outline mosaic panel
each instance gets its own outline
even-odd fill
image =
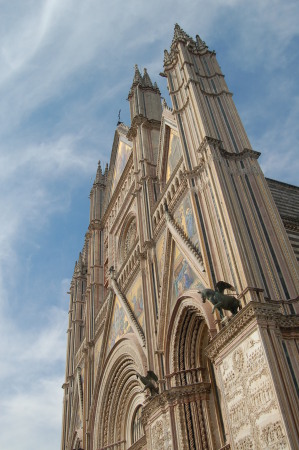
[[[142,328],[144,327],[144,309],[142,285],[142,280],[141,275],[139,275],[127,294],[126,297],[138,321]]]
[[[174,217],[176,221],[181,227],[185,233],[192,241],[192,242],[198,246],[199,243],[197,231],[195,223],[195,220],[192,208],[190,197],[189,195],[186,195],[183,200],[180,204],[175,212]]]
[[[132,332],[132,329],[129,323],[129,321],[125,312],[118,299],[115,298],[114,308],[113,313],[109,339],[108,344],[108,352],[112,348],[119,339],[127,333]]]
[[[178,163],[182,155],[181,147],[179,138],[172,130],[170,131],[169,144],[168,157],[166,173],[166,181],[167,183],[169,179],[174,170]]]
[[[194,272],[191,268],[187,261],[183,256],[177,246],[175,248],[173,275],[173,300],[175,300],[182,295],[184,291],[191,289],[198,289],[200,290],[205,288],[200,282],[198,278]]]
[[[115,188],[119,180],[128,160],[131,152],[131,147],[127,144],[124,141],[120,140],[118,145],[118,149],[115,164],[112,183],[112,191]]]

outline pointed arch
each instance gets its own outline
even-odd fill
[[[199,292],[192,290],[186,292],[177,299],[176,303],[171,316],[167,333],[165,349],[165,361],[166,365],[165,368],[168,374],[179,366],[174,361],[170,362],[171,355],[174,355],[175,349],[179,343],[178,338],[182,332],[182,327],[186,324],[187,316],[192,316],[193,314],[206,324],[208,336],[209,335],[211,339],[217,332],[215,325],[215,320],[212,313],[211,306],[207,303],[203,303]],[[203,333],[201,328],[199,337]]]

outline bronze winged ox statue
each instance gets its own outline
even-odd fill
[[[209,289],[205,289],[201,291],[202,299],[204,304],[208,299],[213,305],[212,313],[214,313],[216,307],[220,314],[221,319],[224,317],[223,310],[229,310],[234,316],[242,307],[240,301],[234,297],[229,295],[223,294],[225,289],[236,291],[234,287],[228,283],[223,281],[217,282],[215,290]]]
[[[159,393],[159,389],[158,388],[154,383],[154,382],[157,383],[158,382],[158,378],[156,374],[152,371],[147,371],[147,375],[145,376],[143,376],[137,372],[136,373],[136,377],[139,378],[143,385],[145,386],[142,392],[143,392],[147,389],[151,390],[150,391],[151,396],[153,396]]]

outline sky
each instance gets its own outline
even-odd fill
[[[163,95],[167,98],[166,81],[158,75],[163,69],[163,51],[170,48],[176,21],[191,36],[198,34],[217,55],[253,148],[263,153],[259,161],[267,177],[298,185],[299,62],[299,2],[295,0],[183,0],[122,1],[84,0],[0,0],[0,209],[1,213],[0,240],[0,328],[1,332],[0,409],[0,446],[2,450],[52,450],[60,448],[66,339],[69,300],[67,295],[76,259],[83,245],[89,217],[89,195],[99,160],[105,165],[109,160],[119,109],[123,123],[130,124],[127,96],[134,76],[134,63],[147,68],[153,82],[157,82]]]

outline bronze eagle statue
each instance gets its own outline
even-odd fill
[[[224,317],[223,310],[229,310],[234,316],[242,307],[240,301],[234,297],[229,295],[223,294],[225,289],[236,291],[234,287],[228,283],[223,281],[219,281],[216,285],[215,291],[211,289],[205,289],[201,291],[203,303],[208,299],[213,305],[212,313],[214,313],[216,307],[220,314],[221,319]]]
[[[152,371],[147,371],[147,375],[145,376],[142,375],[137,372],[136,373],[136,377],[140,379],[140,380],[143,384],[145,386],[142,392],[143,392],[147,389],[151,390],[150,391],[151,396],[153,396],[159,393],[159,389],[158,388],[154,383],[156,383],[158,382],[158,378],[156,374]]]

